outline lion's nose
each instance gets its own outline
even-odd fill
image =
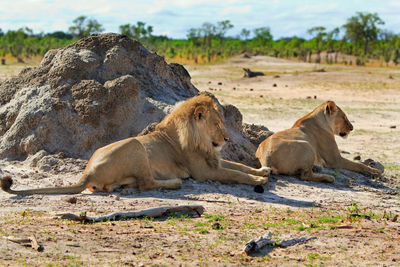
[[[353,125],[351,124],[350,124],[350,131],[354,130],[353,129]]]
[[[224,137],[225,142],[229,141],[229,137]]]

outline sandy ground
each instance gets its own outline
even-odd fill
[[[213,182],[198,182],[191,179],[185,180],[181,190],[163,190],[144,192],[132,189],[126,189],[110,194],[93,194],[86,192],[76,195],[76,203],[71,203],[69,196],[42,196],[14,197],[0,191],[0,235],[23,238],[34,234],[45,249],[42,253],[0,238],[0,265],[81,265],[85,266],[156,265],[237,265],[266,266],[287,265],[294,266],[333,265],[358,266],[375,265],[400,266],[400,217],[400,200],[398,191],[400,182],[400,134],[400,68],[372,68],[301,63],[261,56],[246,58],[240,56],[219,64],[200,66],[186,66],[196,87],[214,93],[222,103],[234,104],[242,111],[245,122],[266,125],[271,131],[279,131],[289,127],[298,119],[326,100],[334,100],[347,114],[356,129],[347,139],[336,139],[344,156],[350,159],[359,155],[363,159],[370,158],[380,161],[385,167],[385,177],[375,179],[345,170],[322,170],[337,177],[334,185],[300,181],[296,177],[272,176],[264,194],[255,193],[250,185],[225,185]],[[59,159],[37,168],[30,167],[30,160],[23,162],[0,161],[1,175],[13,175],[18,188],[71,184],[78,180],[86,162]],[[200,204],[205,206],[205,214],[199,218],[177,218],[173,216],[159,220],[149,218],[119,222],[107,222],[95,224],[82,224],[53,218],[60,212],[71,212],[77,214],[102,215],[116,211],[128,211],[175,204]],[[317,237],[313,240],[285,248],[268,247],[256,255],[246,256],[241,253],[246,242],[271,231],[275,240],[287,240],[303,237]],[[264,72],[265,76],[253,78],[243,78],[243,67]]]

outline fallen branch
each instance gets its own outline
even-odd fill
[[[252,71],[248,68],[243,68],[243,69],[245,73],[244,72],[244,77],[252,78],[253,77],[260,76],[264,76],[264,73],[262,72],[254,72]]]
[[[35,250],[41,252],[44,250],[43,246],[38,243],[36,237],[33,235],[28,238],[17,238],[10,236],[6,237],[2,237],[5,239],[12,242],[28,247],[32,247]]]
[[[296,238],[288,240],[279,241],[275,240],[271,240],[271,238],[273,234],[270,232],[262,236],[255,240],[251,240],[247,242],[243,251],[243,254],[248,255],[251,253],[258,252],[263,248],[268,245],[271,247],[278,247],[285,248],[299,243],[303,243],[308,241],[311,240],[316,239],[316,237],[306,237]]]
[[[70,214],[72,213],[57,214],[57,216],[60,216],[59,219],[65,219],[83,222],[84,223],[91,223],[107,221],[111,221],[126,220],[136,218],[140,218],[147,217],[152,218],[165,217],[173,214],[178,215],[194,215],[201,216],[204,211],[204,207],[201,205],[183,205],[179,206],[164,206],[142,210],[137,211],[125,212],[117,212],[102,216],[94,217],[89,217],[84,213],[80,215]]]

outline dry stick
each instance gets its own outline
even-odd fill
[[[253,252],[255,252],[259,251],[264,247],[268,245],[272,246],[273,247],[278,247],[285,248],[296,244],[301,243],[314,239],[316,239],[316,237],[311,237],[307,238],[307,237],[296,238],[288,240],[284,240],[279,242],[277,241],[271,240],[271,238],[273,234],[270,232],[262,236],[255,240],[251,240],[247,242],[243,251],[243,254],[247,255]]]
[[[125,220],[135,218],[149,217],[154,218],[166,216],[176,213],[191,214],[195,214],[199,216],[204,213],[204,207],[201,205],[183,205],[179,206],[164,206],[142,210],[137,211],[125,212],[117,212],[102,216],[94,217],[89,217],[85,215],[77,215],[69,213],[57,214],[57,216],[61,216],[60,219],[65,219],[89,223],[108,221]]]
[[[40,252],[43,251],[43,246],[38,243],[36,237],[33,235],[32,235],[28,238],[16,238],[11,236],[7,237],[2,237],[5,239],[12,242],[23,245],[24,246],[29,246],[33,248],[35,250]]]

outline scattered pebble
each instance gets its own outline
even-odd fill
[[[275,83],[274,82],[273,87],[277,87],[277,84]]]
[[[67,198],[65,201],[71,204],[76,204],[77,202],[77,198],[75,197],[69,197],[71,198]]]
[[[254,192],[259,193],[264,193],[264,189],[263,186],[259,185],[256,185],[254,188]]]
[[[369,159],[364,160],[362,163],[366,165],[379,170],[383,173],[384,173],[384,167],[380,162],[376,161],[373,160],[373,159],[367,158]]]
[[[361,156],[359,155],[358,155],[354,157],[353,160],[361,160]]]
[[[218,85],[222,85],[222,82],[218,82]]]
[[[396,125],[393,125],[389,127],[392,129],[396,129]]]

